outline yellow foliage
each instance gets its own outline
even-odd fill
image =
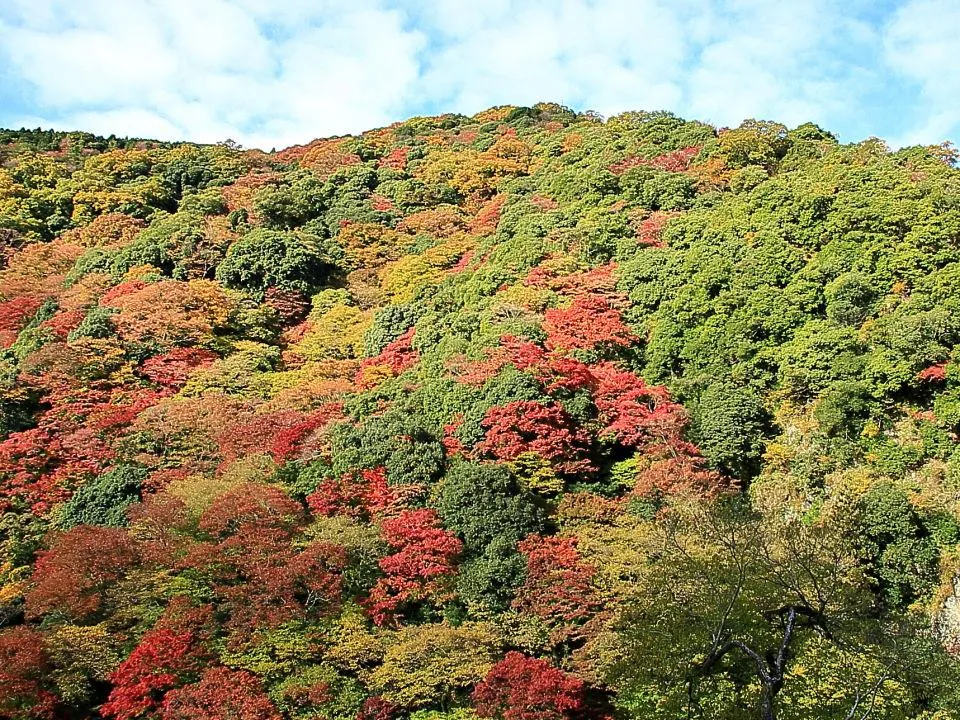
[[[472,149],[466,149],[455,151],[438,151],[427,157],[419,167],[416,175],[428,183],[437,184],[446,184],[464,196],[480,195],[489,196],[494,191],[496,176],[496,166],[479,151]]]
[[[482,679],[493,665],[499,643],[494,627],[488,623],[468,622],[456,627],[444,624],[410,626],[402,628],[394,634],[392,643],[385,652],[382,665],[369,674],[367,681],[370,687],[389,701],[406,708],[415,708],[447,703]]]
[[[514,109],[515,111],[515,106],[509,105],[503,105],[490,108],[486,110],[479,112],[473,116],[473,120],[478,123],[499,122],[505,120]]]
[[[687,172],[696,182],[698,187],[701,191],[716,190],[722,190],[729,186],[733,171],[725,164],[723,158],[715,156],[710,158],[706,162],[691,167]]]
[[[344,248],[346,260],[353,267],[370,268],[398,258],[402,255],[408,240],[392,229],[376,223],[350,223],[340,229],[338,239]]]
[[[0,577],[3,583],[0,587],[0,604],[9,604],[19,602],[22,598],[25,589],[32,569],[28,566],[13,567],[11,561],[5,561],[0,566]]]
[[[186,283],[171,280],[155,283],[135,292],[112,299],[109,305],[121,311],[112,318],[119,334],[125,340],[136,342],[155,342],[163,346],[191,344],[201,344],[211,341],[214,331],[227,325],[236,308],[236,302],[215,282],[207,280],[192,280]]]
[[[21,362],[20,369],[25,375],[42,376],[43,382],[50,383],[76,381],[108,380],[117,385],[133,380],[132,370],[124,351],[113,339],[82,338],[70,343],[50,342],[29,355]]]
[[[393,263],[384,269],[381,278],[381,288],[390,298],[392,302],[400,304],[411,302],[421,288],[433,285],[439,284],[444,276],[443,270],[433,266],[423,255],[408,255]]]
[[[258,190],[277,181],[279,177],[277,173],[259,170],[255,170],[239,178],[231,185],[224,187],[222,191],[223,197],[229,211],[244,210],[248,213],[249,219],[253,222],[258,222],[259,218],[254,208],[254,198]]]
[[[112,276],[106,273],[91,273],[84,276],[69,288],[62,291],[59,301],[59,307],[62,311],[85,310],[97,304],[99,298],[113,286],[114,280]]]
[[[47,243],[35,243],[25,247],[10,258],[7,267],[0,272],[0,298],[9,298],[21,295],[41,294],[54,295],[60,288],[66,274],[83,253],[83,248],[65,238],[59,238]]]
[[[122,282],[126,282],[152,277],[150,276],[162,275],[162,271],[155,266],[148,264],[140,264],[132,267],[128,269],[122,278]]]
[[[23,187],[16,183],[7,171],[0,169],[0,207],[6,207],[2,202],[15,198],[21,197],[26,194]]]
[[[363,309],[375,308],[386,303],[385,296],[381,289],[378,268],[362,268],[349,272],[346,277],[346,287],[351,298],[357,306]]]
[[[88,224],[95,216],[115,212],[125,212],[148,205],[157,205],[170,194],[162,174],[148,174],[157,158],[155,151],[141,150],[114,150],[90,157],[85,163],[83,171],[79,176],[80,189],[74,194],[72,220],[79,225]]]
[[[469,247],[467,240],[461,236],[429,249],[418,255],[408,255],[390,264],[381,271],[381,290],[389,296],[391,302],[400,304],[412,302],[422,288],[438,285],[446,275],[445,270],[458,260]]]
[[[269,453],[253,453],[239,458],[229,465],[219,476],[219,481],[231,487],[239,484],[252,483],[261,483],[274,474],[278,466]]]
[[[217,477],[202,475],[192,475],[185,478],[173,480],[166,488],[165,492],[177,498],[183,502],[190,517],[196,521],[218,496],[242,483],[238,478],[224,475]]]
[[[63,237],[70,240],[83,247],[102,247],[112,249],[119,249],[129,244],[147,224],[143,221],[121,213],[109,213],[98,217],[86,226],[69,231]]]
[[[279,153],[276,158],[286,162],[295,159],[299,159],[299,163],[302,167],[311,169],[321,177],[326,178],[342,168],[360,163],[360,158],[346,148],[344,139],[317,139],[305,146],[290,148]]]
[[[313,321],[310,328],[301,340],[290,349],[308,360],[322,360],[329,359],[340,360],[361,357],[364,349],[364,336],[372,321],[372,313],[350,305],[337,303]]]
[[[440,238],[447,238],[467,229],[467,222],[465,216],[456,206],[448,205],[441,205],[410,214],[398,223],[397,227],[399,231],[414,235],[425,234]]]
[[[478,200],[492,196],[501,178],[524,174],[529,171],[531,151],[528,145],[511,134],[502,134],[488,150],[482,152],[471,148],[433,152],[420,164],[416,176],[429,183],[441,183],[449,186],[465,197],[471,199],[467,206],[477,205]]]
[[[280,390],[263,407],[264,411],[270,412],[287,409],[291,409],[306,412],[313,410],[329,402],[339,400],[355,389],[352,382],[348,380],[320,380],[309,380],[303,384]]]
[[[388,152],[396,140],[396,136],[393,127],[388,127],[363,132],[361,137],[365,146],[375,151],[380,154],[384,154]]]
[[[507,464],[513,474],[517,476],[521,483],[534,492],[544,495],[553,495],[560,492],[564,489],[564,482],[553,469],[547,460],[535,452],[529,451],[520,454]]]
[[[383,656],[385,647],[382,639],[371,632],[367,618],[360,608],[349,605],[337,620],[332,633],[332,643],[327,650],[326,658],[338,667],[352,673],[361,674],[370,666],[380,661]]]
[[[363,387],[369,388],[374,387],[384,381],[393,378],[395,375],[390,366],[385,364],[373,364],[362,368],[360,373],[359,384]]]
[[[528,172],[530,168],[531,152],[530,146],[512,134],[502,134],[486,152],[487,158],[497,158],[500,162],[497,168],[498,174],[522,174]]]
[[[569,152],[583,145],[583,136],[579,133],[573,132],[565,136],[561,147],[563,153]]]
[[[912,694],[880,660],[866,653],[846,650],[837,644],[814,635],[808,642],[804,643],[794,662],[788,664],[785,674],[784,691],[778,696],[779,714],[783,718],[840,717],[857,699],[855,693],[858,686],[870,694],[870,706],[877,717],[906,719],[914,715],[902,710],[910,706]]]
[[[79,703],[86,701],[93,692],[92,682],[102,683],[120,663],[121,657],[112,638],[103,625],[81,626],[66,624],[58,627],[52,632],[46,645],[52,665],[56,668],[51,676],[58,689],[60,697],[66,702]]]
[[[308,362],[294,369],[264,374],[264,378],[269,385],[272,396],[294,388],[300,387],[312,381],[333,383],[352,378],[358,368],[358,363],[351,360],[329,360]]]
[[[354,389],[353,378],[359,366],[357,361],[329,360],[308,362],[298,368],[276,372],[266,373],[261,377],[267,389],[266,394],[271,400],[262,408],[269,412],[284,409],[292,409],[307,411],[314,409],[328,402],[338,400]]]
[[[522,283],[518,283],[497,294],[497,300],[507,305],[519,306],[538,313],[543,312],[556,304],[557,296],[554,292],[545,288],[532,287]]]
[[[265,376],[265,372],[270,371],[279,359],[279,353],[276,347],[251,341],[239,341],[234,346],[234,352],[228,356],[197,370],[192,374],[181,392],[185,397],[212,392],[223,394],[264,398],[269,395],[270,385]]]
[[[174,396],[144,410],[130,427],[130,438],[144,437],[149,439],[151,447],[162,448],[162,458],[150,452],[137,454],[135,458],[147,467],[214,466],[222,461],[217,438],[230,428],[243,423],[250,417],[250,403],[238,398],[216,393],[208,393],[196,397]]]

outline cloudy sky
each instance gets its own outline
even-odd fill
[[[99,133],[209,142],[232,139],[248,147],[277,148],[323,136],[353,133],[412,116],[452,111],[470,114],[493,105],[553,101],[608,116],[630,109],[664,109],[719,125],[735,125],[748,116],[794,125],[812,120],[836,132],[846,142],[879,135],[895,146],[960,139],[960,0],[943,0],[385,0],[0,0],[0,126],[83,129]]]

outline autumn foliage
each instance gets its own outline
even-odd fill
[[[594,349],[600,346],[628,346],[637,339],[623,322],[619,311],[611,307],[604,298],[586,295],[576,297],[568,308],[549,309],[545,314],[544,321],[548,347],[561,350]]]
[[[725,130],[660,112],[625,112],[608,118],[542,103],[411,119],[378,129],[271,152],[38,130],[0,131],[0,717],[15,720],[308,720],[584,720],[588,718],[841,717],[870,713],[881,719],[949,717],[960,706],[956,627],[960,410],[960,257],[956,153],[948,147],[888,149],[876,139],[844,146],[822,128],[753,121]]]
[[[512,650],[491,669],[482,682],[478,684],[472,696],[477,714],[483,717],[507,720],[561,720],[565,718],[576,717],[584,710],[584,682],[577,677],[569,675],[554,667],[544,660],[527,656]]]
[[[531,401],[514,401],[504,406],[491,408],[484,419],[482,424],[486,431],[485,437],[478,449],[501,460],[513,460],[525,452],[533,453],[552,463],[559,471],[567,473],[584,472],[592,467],[587,455],[589,437],[578,428],[562,406]]]
[[[249,672],[235,671],[220,667],[214,667],[205,671],[198,683],[181,687],[165,694],[159,715],[162,720],[218,720],[225,718],[240,720],[278,720],[280,716],[275,707],[263,691],[259,679]]]
[[[383,521],[381,525],[384,537],[392,552],[381,559],[379,565],[385,575],[371,590],[367,605],[374,622],[380,625],[396,620],[404,605],[425,601],[442,601],[449,592],[449,580],[456,570],[456,560],[462,549],[462,544],[453,533],[443,529],[434,509],[404,511],[395,517]]]

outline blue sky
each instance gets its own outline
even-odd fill
[[[895,146],[960,140],[960,0],[118,0],[1,0],[0,5],[0,126],[82,129],[98,133],[213,142],[229,138],[249,147],[278,148],[324,136],[354,133],[415,115],[460,112],[470,114],[493,105],[554,101],[607,116],[632,109],[663,110],[729,127],[748,117],[776,120],[792,125],[815,121],[850,142],[877,135]]]

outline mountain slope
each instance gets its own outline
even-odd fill
[[[0,134],[0,238],[6,257],[0,276],[0,541],[0,714],[20,718],[470,718],[521,720],[604,717],[950,718],[957,698],[957,575],[960,402],[960,174],[949,146],[890,151],[877,139],[847,146],[817,127],[751,121],[724,131],[662,113],[627,113],[607,120],[545,104],[411,120],[355,137],[326,139],[275,153],[37,131]]]

